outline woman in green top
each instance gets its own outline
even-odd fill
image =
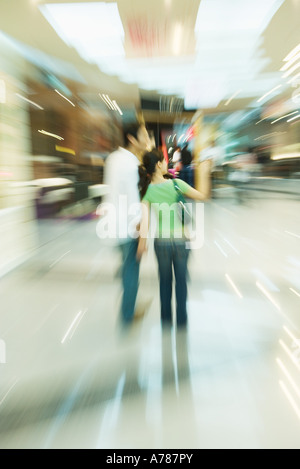
[[[140,191],[142,200],[143,214],[140,230],[140,237],[137,255],[140,260],[146,249],[149,228],[150,208],[154,209],[156,215],[158,228],[155,241],[155,251],[158,262],[160,282],[161,316],[162,325],[172,324],[172,308],[173,270],[174,268],[177,310],[177,326],[186,326],[187,322],[187,268],[189,253],[185,231],[177,210],[177,193],[172,180],[164,178],[168,171],[167,162],[161,152],[154,150],[145,154],[143,158],[143,164],[140,168]],[[176,179],[177,184],[185,197],[196,200],[205,200],[205,195],[194,189],[183,181]]]

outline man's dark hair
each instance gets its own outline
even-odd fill
[[[189,151],[187,146],[184,146],[181,153],[181,160],[183,165],[185,166],[189,166],[192,162],[192,155],[190,151]]]
[[[125,123],[123,126],[123,143],[125,148],[129,146],[130,145],[130,141],[128,139],[128,135],[130,135],[134,137],[136,139],[138,139],[138,135],[137,135],[140,128],[143,124],[140,122],[131,122],[129,123]]]

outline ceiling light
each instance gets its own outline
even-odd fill
[[[181,51],[182,42],[183,30],[183,26],[181,23],[177,23],[174,28],[174,36],[173,40],[172,51],[174,55],[179,55]]]
[[[102,57],[110,58],[118,56],[125,56],[123,41],[125,35],[124,30],[118,9],[117,3],[94,2],[83,3],[49,4],[41,5],[39,9],[58,34],[69,46],[77,48],[78,53],[86,60],[94,61]]]
[[[261,35],[284,0],[254,0],[250,2],[233,0],[229,2],[222,0],[195,0],[194,4],[200,5],[195,27],[191,26],[196,38],[197,60],[178,57],[186,48],[187,37],[184,30],[186,22],[192,25],[196,15],[191,18],[188,8],[184,16],[177,22],[168,39],[170,45],[169,50],[173,57],[164,57],[159,60],[127,59],[124,47],[125,33],[119,11],[117,2],[84,2],[59,4],[50,3],[39,6],[40,10],[61,38],[71,47],[75,48],[83,59],[97,65],[105,73],[118,76],[123,82],[136,83],[141,89],[166,90],[172,95],[185,96],[186,77],[190,77],[192,82],[196,81],[200,75],[207,84],[211,81],[209,77],[214,76],[215,91],[210,85],[209,95],[195,101],[202,107],[214,107],[231,93],[231,83],[235,83],[232,93],[243,85],[242,97],[255,97],[278,82],[278,76],[274,82],[274,75],[266,74],[264,78],[256,79],[269,61],[255,53],[260,43]],[[166,8],[172,13],[173,0],[164,0],[162,13],[166,14]],[[128,28],[130,19],[135,20],[134,11],[130,11],[127,16],[121,17]],[[145,13],[145,26],[152,24]],[[194,103],[190,98],[190,94],[186,98],[194,109]],[[248,87],[243,88],[246,76]],[[210,70],[203,66],[210,63]]]
[[[205,1],[201,0],[195,30],[218,31],[219,33],[236,31],[245,32],[254,32],[261,34],[267,26],[276,12],[284,2],[284,0],[253,0],[249,2],[237,0],[229,2],[224,2],[224,0],[212,0]]]

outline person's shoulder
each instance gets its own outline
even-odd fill
[[[151,203],[152,201],[152,185],[150,184],[147,189],[146,193],[143,198],[142,201],[142,202],[146,202]]]
[[[147,189],[146,195],[151,196],[151,195],[156,193],[159,189],[160,184],[154,184],[150,183]]]
[[[148,194],[148,195],[152,193],[155,187],[156,186],[152,184],[148,184],[150,185],[148,186],[146,194]]]
[[[106,160],[108,164],[116,165],[121,166],[124,171],[128,168],[132,168],[133,166],[136,170],[136,168],[139,164],[138,159],[132,154],[125,149],[121,147],[119,147],[119,148],[110,154]]]
[[[120,156],[120,152],[119,149],[117,149],[115,150],[108,155],[106,159],[106,163],[110,163],[114,161],[114,160]]]
[[[175,179],[176,182],[179,187],[183,192],[187,192],[187,191],[191,186],[187,183],[184,181],[180,179]]]

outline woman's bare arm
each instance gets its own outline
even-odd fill
[[[190,199],[197,200],[206,200],[207,198],[207,196],[202,192],[196,190],[192,188],[191,188],[183,195],[186,197]]]
[[[198,200],[208,200],[210,196],[211,174],[211,164],[209,161],[207,162],[202,163],[201,176],[201,191],[198,191],[192,188],[189,189],[185,194],[186,197],[191,199]]]
[[[150,218],[150,206],[148,202],[142,202],[141,206],[142,208],[142,216],[140,226],[140,232],[138,248],[137,255],[138,260],[141,260],[143,254],[146,252],[147,248],[147,239],[149,230]]]

